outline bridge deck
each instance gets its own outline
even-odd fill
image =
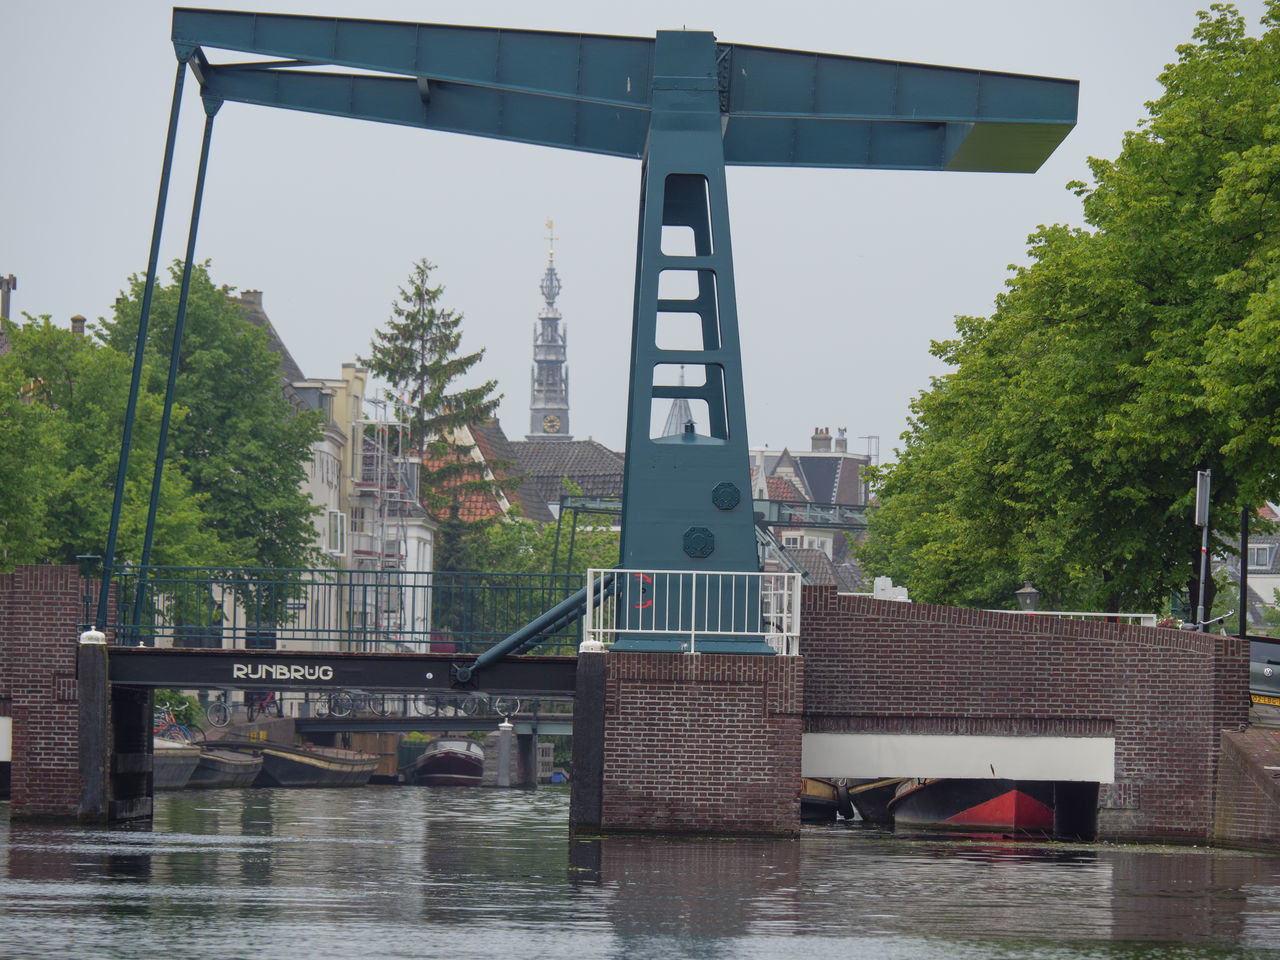
[[[474,664],[474,657],[445,654],[380,654],[298,651],[260,651],[134,647],[110,647],[109,674],[111,683],[130,686],[216,689],[400,691],[414,693],[445,693],[462,689],[453,683],[454,667]],[[575,690],[577,657],[522,656],[505,658],[482,669],[466,689],[475,688],[489,692],[536,696],[572,696]]]

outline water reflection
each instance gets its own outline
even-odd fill
[[[494,791],[388,787],[329,791],[209,791],[162,796],[152,831],[95,831],[0,823],[0,957],[47,957],[63,951],[52,944],[75,942],[74,956],[333,956],[356,952],[381,957],[595,956],[624,958],[747,957],[805,958],[835,950],[852,957],[1150,957],[1177,944],[1178,956],[1271,955],[1280,945],[1280,857],[1203,849],[908,839],[869,830],[808,827],[798,840],[742,840],[634,837],[568,840],[566,791]]]

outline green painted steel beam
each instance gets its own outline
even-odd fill
[[[450,668],[461,662],[455,654],[352,654],[337,652],[162,649],[147,647],[111,646],[109,653],[109,677],[112,683],[131,686],[212,689],[328,691],[346,689],[441,694],[454,692]],[[479,688],[491,693],[554,697],[573,696],[575,689],[576,657],[529,656],[505,659],[488,667]]]
[[[229,100],[633,158],[644,156],[652,117],[655,39],[180,8],[173,11],[174,44],[201,49],[192,63],[207,93]],[[724,163],[743,165],[1012,172],[1036,170],[1076,124],[1077,81],[721,43],[716,45],[715,87],[724,124]],[[276,64],[209,64],[204,52],[221,49],[284,61]],[[348,68],[363,73],[323,72],[319,67]]]
[[[181,59],[189,59],[207,97],[620,156],[643,160],[634,298],[620,565],[638,579],[616,603],[619,634],[613,650],[691,650],[695,633],[699,652],[773,655],[764,637],[760,583],[741,574],[757,570],[756,530],[751,502],[745,406],[725,173],[726,165],[1023,172],[1035,171],[1075,124],[1078,86],[1072,81],[719,43],[708,31],[660,31],[654,39],[175,8],[172,39]],[[697,417],[680,436],[663,436],[655,411],[672,398],[688,400]],[[255,63],[210,63],[209,49],[258,57]],[[664,230],[692,242],[665,250]],[[488,661],[455,666],[461,680]],[[683,366],[692,375],[675,386],[670,372]]]

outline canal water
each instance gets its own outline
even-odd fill
[[[1280,956],[1280,856],[1185,847],[1038,844],[893,836],[852,825],[806,827],[798,840],[627,838],[568,840],[568,791],[556,787],[532,792],[370,786],[345,790],[262,790],[187,792],[160,795],[151,831],[89,830],[8,823],[7,805],[0,805],[0,958],[361,958],[617,958],[621,960],[887,958],[1195,958]]]

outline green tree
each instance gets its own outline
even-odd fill
[[[318,511],[302,488],[313,442],[321,436],[318,416],[296,411],[283,396],[278,355],[272,351],[268,333],[245,320],[230,296],[231,288],[214,286],[207,261],[193,268],[175,396],[186,408],[185,416],[174,420],[168,446],[167,465],[176,465],[190,480],[193,491],[205,498],[205,511],[232,564],[279,569],[309,566],[319,561],[312,519]],[[170,285],[155,288],[146,356],[150,392],[163,398],[176,321],[182,263],[170,266]],[[99,334],[104,342],[132,359],[145,280],[134,275]],[[148,446],[138,442],[132,458],[146,459]],[[154,440],[148,452],[154,457]]]
[[[557,549],[557,527],[553,524],[540,525],[522,517],[512,516],[501,522],[488,523],[478,526],[471,555],[477,570],[490,570],[517,573],[562,573],[577,589],[588,568],[615,568],[619,560],[619,536],[604,517],[584,514],[579,520],[577,529],[573,536],[573,555],[569,556],[570,527],[567,521],[559,532],[560,541]]]
[[[58,460],[64,442],[53,412],[47,404],[31,401],[30,392],[35,385],[26,373],[15,352],[0,355],[0,489],[5,492],[0,498],[0,571],[11,570],[15,563],[30,563],[47,554],[54,545],[46,528],[45,514],[54,497],[58,478],[49,466]],[[11,340],[19,338],[18,325],[0,318],[0,329]]]
[[[489,476],[475,469],[471,455],[474,445],[461,439],[463,429],[490,419],[502,398],[493,379],[469,388],[457,383],[483,359],[484,350],[460,355],[462,313],[442,307],[443,285],[431,286],[430,275],[435,266],[423,258],[413,265],[407,287],[402,287],[384,329],[376,329],[368,358],[360,358],[372,373],[389,383],[388,400],[407,403],[410,448],[424,456],[419,492],[425,506],[450,527],[440,531],[444,549],[437,549],[437,567],[450,551],[460,552],[459,513],[467,497],[486,496],[513,485],[513,478]],[[491,464],[494,474],[503,474],[510,464]]]
[[[113,500],[120,437],[131,376],[131,362],[119,352],[51,324],[48,317],[4,324],[11,350],[0,358],[0,476],[5,494],[0,501],[0,565],[44,562],[73,563],[79,554],[100,554],[106,541]],[[206,498],[195,492],[181,469],[167,471],[161,487],[155,555],[158,564],[221,563],[225,557],[205,510]],[[151,464],[135,456],[127,473],[118,549],[121,561],[139,561],[150,494]],[[136,442],[142,447],[156,445],[162,401],[145,388],[140,392],[135,427]]]
[[[1091,160],[1094,185],[1069,185],[1082,199],[1089,230],[1043,227],[1030,240],[1030,264],[1014,272],[989,319],[960,318],[957,339],[934,344],[933,353],[954,367],[914,401],[900,461],[879,471],[875,489],[882,505],[858,554],[869,571],[908,584],[919,600],[1010,607],[1017,584],[1030,577],[1057,607],[1159,608],[1170,590],[1187,586],[1199,535],[1190,521],[1194,470],[1213,469],[1213,517],[1237,517],[1240,507],[1280,493],[1273,454],[1280,441],[1280,367],[1275,363],[1280,312],[1270,308],[1277,273],[1274,188],[1280,160],[1272,157],[1280,115],[1280,4],[1272,0],[1261,40],[1250,39],[1235,8],[1215,4],[1161,78],[1165,90],[1114,161]]]
[[[448,542],[459,544],[461,558],[437,559],[433,588],[433,613],[437,627],[467,636],[485,635],[497,641],[546,611],[582,587],[587,568],[616,568],[619,556],[619,534],[611,529],[609,519],[598,515],[582,515],[574,532],[567,521],[559,531],[554,524],[541,525],[522,517],[514,509],[505,517],[469,522],[458,521],[460,528]],[[559,638],[575,635],[577,624],[571,624],[558,632]],[[565,481],[572,493],[581,491]],[[570,556],[570,536],[574,547]]]

